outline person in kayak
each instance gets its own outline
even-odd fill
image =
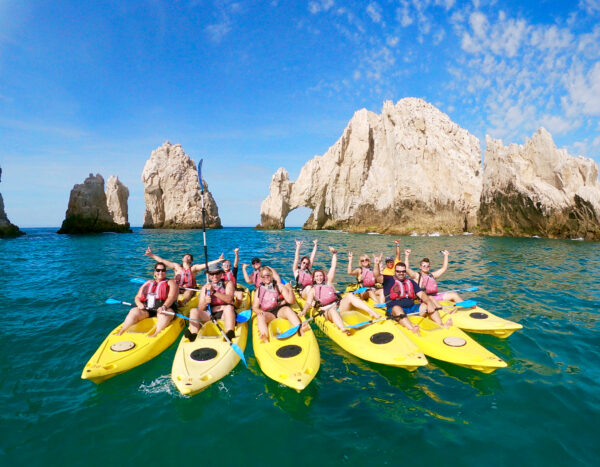
[[[382,271],[382,275],[387,275],[394,276],[394,269],[396,264],[402,261],[401,257],[400,240],[395,240],[395,257],[389,256],[385,258],[385,267]]]
[[[258,329],[261,339],[265,342],[269,342],[269,335],[268,326],[271,321],[276,318],[285,318],[294,326],[301,324],[300,319],[290,306],[295,300],[292,289],[289,285],[281,286],[274,279],[274,273],[272,269],[267,266],[262,266],[259,271],[261,282],[255,291],[252,305],[252,309],[256,316]],[[307,326],[300,327],[300,335],[304,335],[303,334]]]
[[[242,269],[245,281],[249,285],[254,285],[256,289],[259,287],[262,281],[260,274],[260,269],[262,266],[261,258],[255,257],[251,259],[251,264],[253,268],[253,272],[249,275],[247,271],[247,264],[245,263],[242,264]],[[273,275],[274,279],[277,283],[281,284],[281,279],[278,273],[272,268],[265,266],[270,269]]]
[[[193,256],[187,252],[182,258],[182,264],[180,264],[166,260],[155,254],[151,250],[149,245],[144,255],[150,257],[156,261],[161,262],[174,271],[175,275],[175,280],[180,288],[179,293],[184,295],[182,297],[178,302],[179,306],[183,306],[185,304],[193,297],[195,292],[192,290],[185,290],[190,288],[193,289],[197,288],[196,274],[206,268],[205,264],[193,264]],[[224,257],[222,253],[219,258],[208,263],[209,266],[223,260]]]
[[[155,332],[149,337],[154,337],[160,333],[172,320],[177,309],[177,300],[179,288],[174,279],[166,279],[166,274],[167,266],[162,262],[157,262],[154,267],[154,280],[149,281],[142,285],[135,297],[136,307],[131,308],[123,323],[121,329],[116,335],[121,335],[125,332],[132,326],[141,320],[152,317],[157,317]]]
[[[235,336],[235,327],[236,315],[233,303],[234,299],[234,287],[233,282],[224,280],[224,272],[222,266],[215,264],[208,268],[208,283],[203,286],[199,294],[199,306],[190,311],[190,322],[189,326],[184,333],[185,337],[192,342],[195,340],[200,329],[204,323],[211,320],[211,317],[218,320],[223,318],[226,335],[231,341]]]
[[[404,326],[419,335],[419,328],[408,319],[408,314],[418,314],[422,316],[427,316],[438,324],[444,327],[448,327],[452,324],[450,319],[444,325],[439,314],[441,307],[437,307],[433,300],[423,291],[415,281],[407,277],[407,269],[405,263],[401,262],[395,266],[395,272],[394,276],[387,276],[379,275],[377,279],[382,281],[387,307],[387,314]],[[420,304],[414,303],[417,298],[421,300]],[[381,256],[375,260],[380,260]]]
[[[356,295],[352,293],[348,293],[341,299],[332,285],[334,282],[337,264],[337,250],[332,247],[328,247],[332,255],[331,266],[326,276],[324,269],[317,269],[313,271],[313,284],[309,292],[303,309],[300,315],[304,316],[311,307],[317,302],[318,311],[323,312],[325,318],[332,322],[343,332],[350,334],[350,331],[346,327],[341,316],[341,312],[348,311],[353,307],[357,308],[366,312],[375,320],[380,316],[374,311],[362,300]]]
[[[316,239],[312,241],[314,245],[310,257],[304,255],[300,260],[299,253],[300,248],[303,243],[302,241],[296,241],[296,247],[294,261],[292,267],[293,275],[296,282],[296,287],[300,295],[305,299],[312,285],[313,281],[312,273],[310,269],[314,262],[318,245],[318,240]]]
[[[225,259],[221,262],[223,270],[223,276],[225,280],[233,282],[235,292],[233,293],[237,303],[241,302],[243,298],[243,291],[237,289],[237,277],[239,261],[239,248],[234,248],[234,263],[232,269],[231,260]]]
[[[428,295],[432,297],[437,306],[439,306],[439,301],[442,300],[456,302],[460,302],[464,300],[455,291],[442,292],[438,292],[438,288],[437,279],[447,271],[448,267],[449,250],[442,250],[442,254],[444,255],[443,264],[441,268],[433,272],[430,271],[430,262],[429,258],[423,258],[420,263],[420,268],[418,272],[410,269],[409,264],[411,249],[405,249],[405,261],[408,276],[417,282],[422,290]]]
[[[384,303],[383,289],[376,287],[376,276],[375,272],[371,267],[370,258],[365,254],[361,255],[360,260],[360,267],[352,269],[353,252],[351,250],[348,254],[348,263],[347,274],[356,276],[359,286],[366,287],[366,290],[359,295],[363,300],[367,300],[370,298],[377,303]]]

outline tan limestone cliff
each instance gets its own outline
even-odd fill
[[[486,141],[484,176],[479,215],[479,223],[483,233],[489,233],[493,235],[537,236],[564,238],[600,239],[600,184],[598,180],[598,167],[591,159],[569,155],[566,150],[557,148],[550,134],[541,127],[524,145],[511,144],[505,147],[501,141],[487,136]]]
[[[145,165],[141,177],[145,187],[144,194],[146,207],[144,217],[144,228],[162,228],[185,229],[202,228],[201,195],[197,169],[195,165],[179,144],[173,145],[167,141],[161,146],[154,150]],[[217,204],[208,190],[208,186],[204,180],[206,219],[206,228],[221,228],[221,221],[219,217]]]
[[[107,205],[107,200],[104,188],[104,178],[99,174],[90,174],[83,184],[76,184],[71,191],[69,202],[64,221],[58,233],[71,234],[109,232],[131,232],[128,222],[124,225],[115,223]]]
[[[106,194],[108,210],[114,222],[121,225],[128,224],[128,206],[129,190],[117,177],[111,176],[106,183],[106,189],[105,194]]]
[[[394,105],[391,101],[385,101],[381,115],[363,109],[355,113],[339,140],[322,156],[317,156],[305,164],[296,182],[289,182],[287,171],[279,169],[273,177],[270,194],[261,205],[261,228],[283,228],[288,212],[304,205],[313,211],[303,227],[309,229],[341,229],[360,232],[371,231],[400,234],[436,232],[451,233],[462,232],[476,225],[482,183],[480,146],[477,138],[451,121],[449,117],[427,102],[416,98],[405,98]]]

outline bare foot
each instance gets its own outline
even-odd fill
[[[419,326],[417,325],[416,325],[411,328],[411,330],[412,332],[419,336],[421,335],[420,332]]]
[[[444,328],[448,328],[452,326],[453,323],[451,318],[450,318],[445,322],[444,327]]]
[[[269,338],[268,335],[265,335],[261,334],[260,337],[263,342],[263,343],[267,343],[269,342]]]

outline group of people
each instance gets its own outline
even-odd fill
[[[386,306],[388,316],[418,334],[420,329],[408,319],[411,314],[427,316],[442,326],[451,326],[451,320],[442,323],[439,312],[442,308],[439,302],[443,300],[458,302],[463,300],[456,292],[438,292],[437,281],[448,269],[449,250],[443,250],[443,263],[441,268],[431,273],[429,258],[422,258],[417,271],[409,268],[411,249],[404,250],[404,262],[400,257],[401,252],[399,239],[395,241],[395,257],[387,257],[382,265],[383,254],[373,255],[373,266],[368,255],[360,255],[360,267],[352,268],[353,252],[348,253],[348,275],[356,277],[358,293],[339,294],[333,286],[337,267],[338,254],[336,248],[330,247],[331,263],[328,271],[322,268],[312,270],[318,247],[318,240],[314,240],[311,255],[300,258],[301,241],[297,241],[292,268],[295,286],[282,280],[274,268],[262,265],[261,259],[256,257],[251,260],[252,271],[248,273],[248,264],[242,264],[244,281],[255,288],[252,309],[257,318],[257,324],[261,339],[267,342],[269,338],[268,325],[275,318],[286,318],[294,326],[302,325],[301,319],[313,306],[344,333],[351,334],[342,318],[342,313],[353,308],[365,311],[373,320],[380,317],[367,303],[367,299]],[[123,333],[134,324],[148,317],[158,317],[153,337],[160,333],[173,319],[178,308],[186,304],[199,291],[198,306],[190,310],[189,325],[184,335],[193,342],[203,324],[213,319],[222,319],[228,341],[235,337],[236,308],[242,300],[243,290],[236,285],[239,260],[239,248],[234,249],[234,263],[222,256],[205,264],[193,264],[193,256],[189,253],[184,255],[180,263],[168,261],[153,253],[149,246],[144,254],[155,260],[154,278],[141,286],[135,298],[135,306],[129,312],[119,332]],[[207,283],[198,289],[196,276],[208,266]],[[291,307],[296,301],[294,289],[305,303],[300,313],[296,313]],[[166,279],[167,268],[173,270],[175,279]],[[306,323],[298,328],[301,336],[308,327]]]

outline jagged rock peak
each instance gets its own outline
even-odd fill
[[[10,222],[5,211],[3,198],[0,193],[0,238],[11,238],[19,236],[25,234],[18,227]],[[2,170],[0,166],[0,181],[1,183]]]
[[[481,153],[478,139],[452,121],[448,116],[429,103],[417,98],[405,98],[396,103],[385,101],[380,115],[364,109],[355,112],[339,140],[322,156],[316,156],[304,165],[297,180],[288,184],[281,169],[275,174],[269,195],[261,206],[261,220],[263,228],[281,228],[288,213],[299,206],[309,207],[313,211],[303,228],[312,229],[344,229],[352,231],[373,231],[402,234],[434,232],[461,232],[476,224],[481,188]]]
[[[75,184],[70,194],[69,202],[64,221],[58,233],[71,234],[89,233],[110,232],[131,232],[128,223],[124,224],[119,224],[114,221],[107,205],[107,198],[104,189],[104,178],[99,174],[94,175],[90,173],[88,178],[86,178],[83,184]]]
[[[163,145],[154,150],[144,166],[141,178],[145,188],[144,193],[146,206],[144,217],[144,228],[166,228],[185,229],[202,228],[201,196],[197,170],[195,164],[184,151],[180,144],[173,145],[167,140]],[[219,217],[217,204],[208,190],[208,186],[203,178],[205,195],[206,223],[206,228],[221,228],[221,221]]]
[[[109,178],[106,184],[106,188],[105,195],[106,193],[108,211],[111,215],[114,222],[121,225],[128,224],[128,204],[129,190],[116,176],[112,175]]]
[[[537,236],[560,238],[571,238],[600,239],[600,184],[598,180],[598,168],[592,159],[572,156],[564,149],[557,148],[549,132],[542,127],[522,145],[512,144],[504,146],[501,140],[486,137],[484,176],[479,217],[481,232],[494,235]]]

